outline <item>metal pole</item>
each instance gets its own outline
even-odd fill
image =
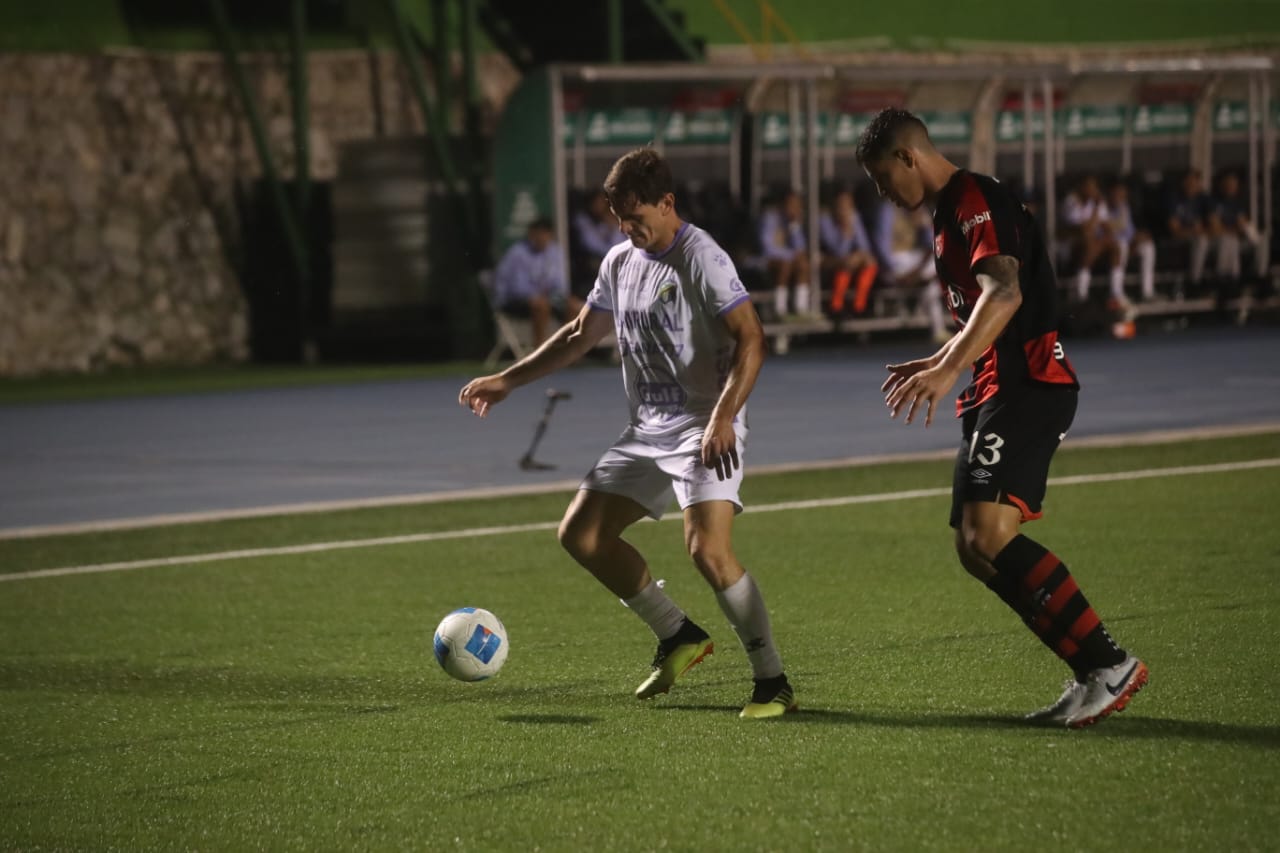
[[[1130,175],[1133,169],[1133,142],[1132,123],[1133,115],[1130,103],[1126,103],[1121,106],[1124,112],[1121,142],[1121,174]]]
[[[306,0],[293,0],[291,7],[291,80],[295,161],[295,190],[296,212],[300,230],[305,234],[310,232],[309,202],[310,190],[309,153],[309,94],[306,43]],[[308,363],[314,363],[318,358],[311,326],[311,291],[310,264],[298,284],[298,308],[303,359]]]
[[[472,211],[483,211],[485,200],[483,182],[486,165],[481,153],[486,150],[481,133],[481,110],[476,61],[477,0],[459,0],[458,12],[460,20],[464,103],[465,103],[464,124],[468,150],[470,154],[467,175]],[[473,239],[482,257],[488,258],[487,240],[483,241],[478,233]],[[487,218],[481,216],[478,221],[479,230],[483,231]]]
[[[701,62],[703,57],[689,37],[680,26],[676,23],[662,3],[655,0],[643,0],[653,16],[659,22],[682,52],[688,61],[695,62]]]
[[[308,255],[302,234],[276,169],[258,107],[243,67],[239,60],[238,51],[222,0],[208,0],[214,20],[216,35],[235,88],[243,105],[254,146],[270,191],[270,195],[288,245],[289,254],[301,282],[307,279]]]
[[[741,126],[746,113],[735,112],[731,121],[731,127],[728,156],[729,169],[728,180],[730,194],[735,203],[741,204]]]
[[[440,171],[450,191],[462,204],[468,240],[474,244],[477,232],[475,224],[477,220],[469,197],[458,191],[458,176],[449,147],[446,128],[442,123],[428,96],[425,79],[397,0],[386,0],[398,48],[409,73],[411,86],[422,110],[438,161]]]
[[[1272,181],[1274,166],[1276,141],[1274,124],[1271,118],[1271,77],[1263,73],[1260,77],[1260,111],[1263,124],[1262,129],[1263,150],[1262,165],[1262,209],[1260,213],[1260,221],[1264,223],[1263,230],[1269,240],[1274,224],[1274,217]],[[1269,250],[1269,245],[1263,249]]]
[[[570,271],[568,210],[565,168],[565,154],[560,129],[564,119],[562,76],[560,70],[553,66],[548,69],[548,83],[550,91],[550,103],[549,130],[551,137],[553,195],[553,207],[557,242],[562,254],[562,269]]]
[[[573,147],[573,165],[574,187],[587,187],[586,166],[586,156],[585,133],[580,121],[575,121],[575,127]]]
[[[1023,172],[1025,191],[1030,192],[1036,184],[1034,173],[1034,145],[1032,137],[1032,107],[1033,85],[1031,79],[1025,79],[1023,86],[1022,100],[1023,112]]]
[[[1257,75],[1249,74],[1247,81],[1248,98],[1246,118],[1247,122],[1248,156],[1248,173],[1246,183],[1249,196],[1249,216],[1251,222],[1258,224],[1259,162],[1259,127],[1257,123],[1260,97],[1261,93]]]
[[[753,123],[750,193],[750,211],[755,218],[760,215],[763,177],[763,160],[764,150],[762,142],[762,123],[757,112],[749,118]],[[744,121],[747,116],[744,112]]]
[[[434,53],[434,70],[436,94],[436,109],[447,131],[450,124],[450,112],[451,52],[447,0],[432,0]]]
[[[609,60],[611,64],[618,64],[624,61],[623,30],[623,21],[622,0],[608,0],[607,6],[608,26],[608,40]]]
[[[816,81],[810,80],[805,82],[806,94],[806,117],[808,128],[806,138],[807,160],[807,213],[808,227],[807,231],[810,268],[810,313],[819,314],[822,302],[819,248],[818,244],[819,224],[819,190],[818,123],[819,119]]]
[[[800,120],[800,95],[798,82],[790,81],[788,85],[788,150],[790,158],[790,184],[791,188],[797,189],[801,186],[800,139],[804,126]]]
[[[1047,77],[1042,79],[1042,86],[1044,101],[1043,107],[1045,115],[1044,132],[1045,194],[1045,210],[1046,238],[1049,242],[1055,239],[1056,231],[1056,179],[1054,149],[1055,144],[1053,135],[1054,131],[1053,114],[1053,83]]]

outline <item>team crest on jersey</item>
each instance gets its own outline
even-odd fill
[[[934,242],[935,256],[939,258],[943,257],[944,245],[942,232],[935,235]]]
[[[677,283],[673,281],[665,282],[659,287],[657,301],[662,305],[666,307],[673,306],[677,300],[679,291]]]

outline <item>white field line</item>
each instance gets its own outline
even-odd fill
[[[110,572],[266,557],[314,553],[341,550],[554,530],[559,522],[539,522],[518,525],[496,526],[362,539],[313,543],[301,545],[268,547],[38,570],[0,575],[0,582]],[[1280,457],[1255,460],[1069,476],[1049,479],[1050,485],[1063,486],[1230,472],[1280,467]],[[745,512],[758,513],[869,504],[948,495],[951,490],[947,487],[783,502],[748,507]],[[680,520],[680,514],[672,514],[666,520]]]
[[[0,528],[0,540],[138,529],[179,524],[214,522],[240,519],[437,503],[464,500],[573,492],[580,485],[580,478],[535,484],[503,486],[349,499],[271,505],[245,508],[163,514],[119,519],[7,528]],[[1113,434],[1070,439],[1066,448],[1140,446],[1180,441],[1235,437],[1280,432],[1280,422],[1247,425],[1193,428],[1124,434]],[[821,461],[752,465],[748,471],[753,475],[799,472],[952,458],[954,447],[943,450],[851,457]]]

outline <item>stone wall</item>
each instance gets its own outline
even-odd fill
[[[240,236],[235,201],[237,187],[245,188],[261,174],[247,123],[221,57],[216,54],[152,54],[134,52],[100,55],[0,54],[0,376],[95,370],[117,365],[203,363],[246,359],[248,317],[235,272]],[[398,57],[353,51],[310,55],[310,172],[317,181],[335,177],[338,147],[343,141],[423,133],[422,120]],[[245,57],[280,173],[287,178],[294,172],[287,61],[284,56]],[[516,78],[497,56],[483,68],[487,102],[500,103]]]

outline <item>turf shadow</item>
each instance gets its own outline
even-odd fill
[[[584,715],[552,714],[529,714],[510,714],[502,715],[497,718],[501,722],[524,724],[571,725],[590,725],[601,720],[597,717]]]
[[[1055,727],[1030,724],[1014,716],[922,713],[883,713],[871,711],[853,711],[803,707],[779,721],[784,724],[817,725],[853,725],[894,728],[939,728],[1038,731],[1054,735],[1070,734],[1075,736],[1211,742],[1268,749],[1280,749],[1280,726],[1236,724],[1124,715],[1078,733]],[[736,711],[736,707],[704,704],[663,705],[659,710],[713,712]]]

